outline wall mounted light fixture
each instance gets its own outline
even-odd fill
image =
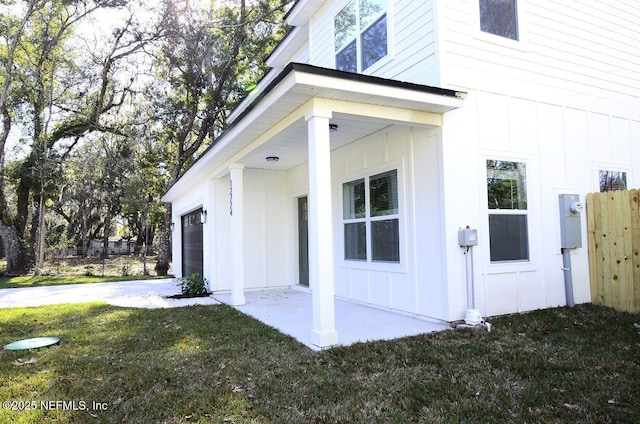
[[[338,131],[338,125],[336,124],[329,124],[329,128],[330,132],[334,133]]]

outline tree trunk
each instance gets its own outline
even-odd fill
[[[171,257],[171,219],[172,215],[171,208],[171,204],[165,204],[167,211],[165,214],[160,231],[158,246],[158,255],[155,269],[158,275],[166,276],[168,273]]]
[[[101,256],[102,260],[108,258],[109,241],[111,222],[111,210],[109,206],[107,209],[107,214],[105,218],[105,221],[103,237],[103,248]]]
[[[18,236],[14,227],[5,225],[4,223],[0,222],[0,239],[3,243],[5,252],[7,256],[7,274],[10,275],[25,274],[27,271],[27,265],[25,247]]]

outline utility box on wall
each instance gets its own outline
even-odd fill
[[[579,195],[575,194],[559,194],[560,218],[561,240],[561,248],[582,248],[581,213],[583,209],[583,205],[580,201]]]
[[[459,246],[464,247],[476,246],[478,244],[477,233],[476,229],[465,228],[458,231],[458,236]]]

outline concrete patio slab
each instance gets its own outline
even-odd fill
[[[336,299],[335,303],[336,319],[336,327],[338,334],[338,345],[346,346],[359,342],[379,340],[389,340],[402,337],[451,329],[449,325],[438,323],[388,310],[379,309],[344,300]],[[312,315],[312,299],[310,291],[302,289],[286,288],[245,292],[246,304],[241,306],[233,306],[238,310],[294,338],[312,349],[319,349],[311,343]],[[214,295],[215,298],[223,303],[231,304],[231,295]]]

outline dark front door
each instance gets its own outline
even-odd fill
[[[199,209],[182,217],[182,276],[188,276],[196,273],[203,278],[203,234],[202,209]]]
[[[298,198],[298,226],[299,248],[299,285],[309,286],[309,269],[308,246],[308,205],[307,196]]]

